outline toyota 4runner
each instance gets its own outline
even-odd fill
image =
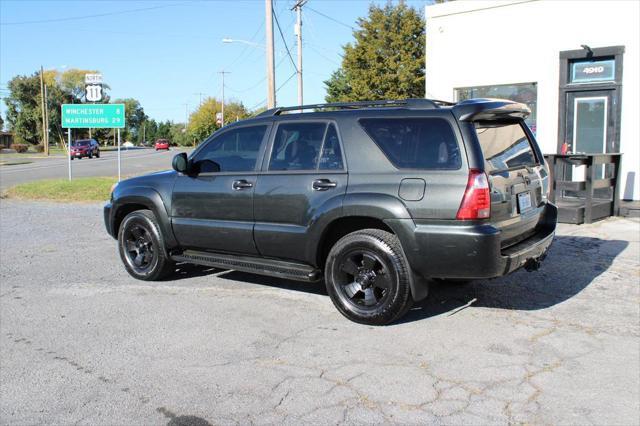
[[[184,262],[311,282],[323,279],[334,306],[346,317],[356,322],[381,325],[398,320],[417,301],[427,297],[429,278],[455,281],[498,277],[522,268],[537,270],[554,238],[557,210],[547,199],[549,188],[548,168],[533,135],[523,120],[531,113],[525,105],[504,100],[474,99],[454,104],[426,99],[325,104],[271,109],[253,118],[226,126],[203,141],[191,155],[180,153],[173,158],[173,170],[127,179],[113,188],[110,202],[103,208],[107,232],[117,240],[120,256],[128,273],[141,280],[159,280],[175,270],[175,263]]]

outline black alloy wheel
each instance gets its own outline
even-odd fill
[[[377,229],[365,229],[343,236],[330,250],[325,266],[325,282],[327,290],[336,308],[346,317],[355,322],[372,325],[383,325],[394,321],[403,316],[411,307],[413,303],[410,286],[413,276],[397,236],[389,232]]]
[[[143,280],[160,280],[175,270],[174,263],[168,256],[161,231],[154,214],[149,210],[138,210],[127,215],[121,223],[118,234],[119,253],[128,273],[135,278]]]
[[[124,236],[126,241],[124,241],[127,259],[132,266],[141,272],[148,268],[152,263],[156,254],[154,249],[150,231],[146,229],[143,225],[135,224],[126,230]]]
[[[390,275],[389,266],[374,252],[370,250],[362,249],[343,254],[338,261],[339,267],[341,273],[335,274],[336,283],[342,296],[351,303],[360,308],[368,309],[366,308],[375,309],[382,304],[385,297],[387,297],[393,285],[392,281],[395,277]]]

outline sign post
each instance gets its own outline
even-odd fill
[[[68,173],[69,181],[73,180],[72,179],[72,173],[71,152],[71,129],[67,129],[68,141],[67,145],[68,151]]]
[[[118,146],[117,150],[118,160],[118,182],[122,181],[121,180],[121,145],[120,132],[120,128],[118,128],[117,131]]]
[[[114,128],[118,129],[118,180],[120,180],[121,163],[120,150],[120,129],[125,127],[125,104],[63,104],[61,107],[62,127],[67,129],[68,133],[68,150],[69,180],[72,180],[71,157],[71,129],[76,128]]]

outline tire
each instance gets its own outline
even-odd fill
[[[100,152],[99,149],[96,153],[96,158],[100,158]]]
[[[93,153],[91,152],[89,152],[88,157],[90,159],[94,158],[93,157]]]
[[[385,325],[398,319],[410,309],[413,303],[410,287],[412,273],[397,236],[385,231],[376,229],[365,229],[348,234],[339,240],[330,250],[325,267],[325,285],[333,303],[340,313],[354,322],[370,325]]]
[[[74,157],[71,157],[70,160],[73,161],[74,159]]]
[[[127,215],[121,223],[118,234],[118,248],[121,259],[128,273],[134,278],[147,281],[153,281],[162,279],[175,270],[175,264],[168,256],[161,231],[154,214],[149,210],[138,210]]]

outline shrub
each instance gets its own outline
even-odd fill
[[[44,152],[44,145],[42,144],[38,144],[34,146],[34,148],[36,152],[40,153]]]
[[[28,150],[28,145],[24,144],[17,144],[15,143],[10,145],[10,149],[12,149],[16,151],[18,153],[26,153]]]

